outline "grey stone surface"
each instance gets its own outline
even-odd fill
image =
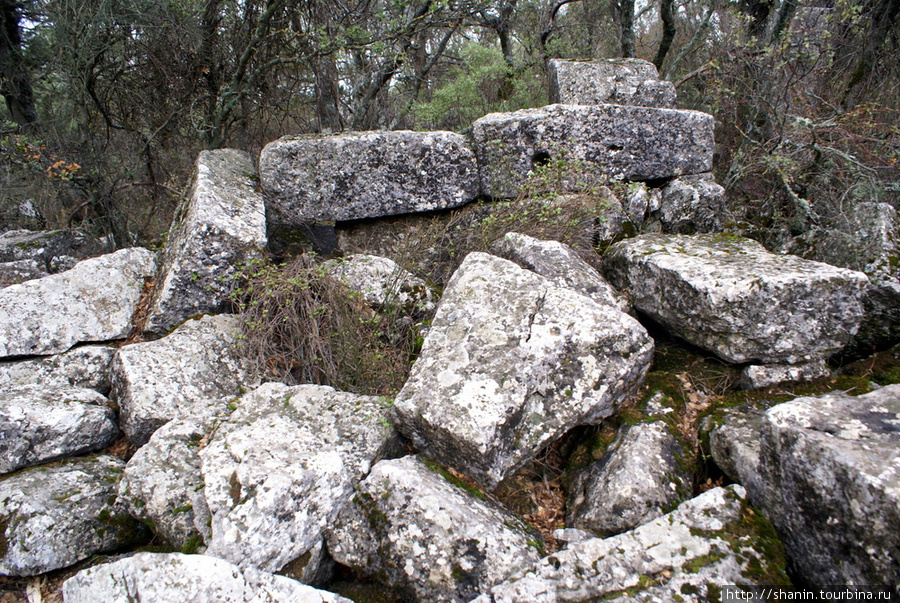
[[[635,105],[652,107],[675,108],[676,90],[672,83],[659,80],[657,69],[652,63],[640,59],[624,58],[589,61],[576,61],[556,59],[547,62],[550,87],[550,102],[585,105],[600,104]]]
[[[0,263],[0,288],[43,277],[48,274],[45,269],[34,259],[23,259],[21,260]]]
[[[749,365],[742,370],[740,380],[740,388],[746,390],[760,389],[783,383],[804,382],[829,377],[832,373],[823,359],[813,362],[796,365]]]
[[[96,391],[69,387],[52,387],[31,385],[0,390],[0,473],[7,473],[26,466],[47,462],[61,457],[77,455],[102,449],[113,441],[119,434],[114,410],[108,405],[108,400]]]
[[[478,173],[474,154],[463,135],[447,132],[378,131],[340,134],[332,136],[317,135],[284,137],[265,146],[260,157],[260,173],[263,189],[276,213],[269,219],[281,222],[305,222],[319,220],[349,220],[451,208],[461,205],[477,197],[479,192]]]
[[[4,388],[28,385],[41,385],[47,387],[59,387],[68,386],[92,389],[104,395],[109,393],[111,386],[109,376],[110,363],[115,352],[114,347],[90,345],[76,348],[64,353],[35,360],[0,362],[0,388]]]
[[[146,444],[137,450],[126,466],[118,491],[119,499],[131,515],[153,526],[153,531],[179,550],[196,549],[210,539],[210,516],[203,490],[204,484],[199,453],[200,446],[212,425],[199,423],[196,419],[172,420],[155,431]]]
[[[514,262],[523,268],[532,271],[553,281],[557,286],[570,288],[583,295],[601,304],[613,306],[623,312],[631,313],[630,304],[591,266],[581,258],[577,254],[571,247],[556,241],[542,241],[529,236],[517,233],[507,233],[504,237],[493,243],[491,247],[492,253]]]
[[[377,463],[370,474],[358,487],[352,503],[340,515],[328,535],[328,548],[338,562],[412,593],[412,599],[420,601],[467,601],[516,572],[531,566],[540,559],[536,549],[541,537],[527,531],[521,521],[452,484],[418,458],[412,456]]]
[[[34,260],[43,271],[59,272],[53,268],[60,263],[53,261],[57,258],[71,258],[75,260],[105,254],[110,249],[106,243],[78,229],[62,229],[64,230],[46,231],[16,230],[0,234],[0,262],[11,262],[19,260]]]
[[[307,552],[321,540],[324,531],[351,497],[354,485],[367,474],[372,464],[394,449],[397,443],[396,434],[387,419],[387,405],[384,399],[340,392],[326,386],[304,385],[291,387],[278,383],[267,383],[236,401],[237,409],[217,428],[208,445],[200,453],[207,503],[212,516],[212,536],[208,544],[207,554],[224,558],[243,568],[254,567],[267,571],[277,571]]]
[[[351,603],[348,599],[304,585],[285,577],[250,569],[241,569],[223,560],[203,555],[185,555],[177,553],[143,553],[83,570],[64,582],[62,590],[65,603],[186,603]]]
[[[711,173],[691,176],[685,176],[674,179],[662,188],[658,209],[652,212],[650,221],[658,225],[662,232],[676,234],[692,234],[721,232],[724,224],[728,221],[725,203],[725,189],[716,183]]]
[[[541,162],[560,157],[571,163],[582,161],[587,168],[578,180],[603,182],[609,179],[647,180],[707,172],[711,170],[714,145],[712,115],[693,111],[610,105],[552,105],[541,108],[490,114],[473,123],[473,135],[481,173],[482,192],[493,197],[515,197],[528,173]]]
[[[600,460],[575,473],[568,495],[566,526],[591,530],[602,536],[610,536],[630,530],[662,515],[687,497],[692,487],[691,476],[679,467],[676,457],[686,454],[667,425],[662,420],[625,426]]]
[[[481,253],[472,253],[465,259],[446,288],[422,350],[394,404],[399,429],[424,453],[491,488],[536,455],[542,448],[576,425],[602,421],[641,387],[653,353],[653,341],[637,321],[609,305],[603,305],[503,259]]]
[[[138,247],[82,261],[72,270],[0,289],[0,356],[33,355],[53,354],[65,351],[77,343],[104,341],[123,338],[131,331],[133,312],[141,294],[145,279],[152,276],[156,268],[152,252]]]
[[[69,566],[94,554],[130,545],[143,536],[143,528],[116,503],[116,491],[125,464],[118,459],[106,455],[67,461],[57,465],[29,468],[0,479],[0,524],[3,546],[0,551],[0,576],[30,576]]]
[[[724,409],[704,421],[703,430],[708,432],[710,452],[717,466],[731,479],[743,485],[747,490],[749,500],[755,505],[762,508],[768,507],[769,490],[760,473],[760,456],[762,423],[765,409],[748,406],[741,406]]]
[[[892,385],[855,398],[839,392],[812,398],[800,398],[771,408],[764,417],[760,458],[761,474],[774,494],[768,512],[799,572],[810,583],[820,585],[843,584],[900,585],[900,385]]]
[[[326,262],[328,272],[343,281],[352,289],[359,292],[368,304],[376,308],[397,307],[408,313],[425,312],[433,310],[436,304],[432,290],[422,279],[416,277],[388,258],[365,254],[354,254]]]
[[[263,257],[266,244],[266,215],[263,195],[257,190],[256,171],[249,153],[228,149],[202,151],[197,159],[190,191],[182,203],[170,229],[144,331],[149,334],[163,335],[187,319],[206,313],[220,313],[227,309],[229,295],[237,286],[237,272],[241,264]]]
[[[771,254],[754,241],[730,235],[644,235],[612,245],[604,259],[604,273],[613,285],[630,293],[634,306],[680,337],[733,363],[795,364],[821,359],[839,351],[856,331],[863,314],[862,296],[868,281],[864,274],[794,257]]]
[[[609,599],[628,600],[628,596],[644,601],[677,601],[684,594],[693,593],[701,601],[717,600],[723,584],[787,584],[783,569],[766,558],[764,538],[747,523],[743,489],[740,485],[726,488],[714,488],[682,504],[674,511],[636,529],[607,539],[594,538],[573,543],[565,549],[547,556],[530,569],[491,589],[474,601],[481,603],[531,602],[540,603]]]
[[[119,405],[121,413],[121,427],[130,441],[139,446],[146,443],[154,431],[172,419],[190,417],[203,424],[225,411],[226,397],[238,395],[243,389],[255,386],[259,381],[237,344],[240,327],[237,319],[229,315],[218,315],[188,321],[166,337],[155,341],[132,344],[119,349],[112,363],[112,389],[110,397]]]

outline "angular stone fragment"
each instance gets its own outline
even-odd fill
[[[631,58],[588,61],[576,61],[556,59],[548,61],[548,71],[550,86],[550,102],[582,105],[605,104],[674,108],[676,99],[676,89],[670,81],[660,81],[656,67],[651,62]]]
[[[377,576],[387,585],[408,589],[418,601],[467,601],[516,572],[535,564],[540,559],[536,549],[540,537],[530,533],[519,520],[451,484],[435,470],[428,467],[417,457],[377,462],[370,474],[358,487],[352,503],[340,515],[328,535],[328,548],[337,561],[369,576]]]
[[[236,603],[351,603],[348,599],[304,585],[285,577],[250,569],[241,569],[223,560],[203,555],[185,555],[177,553],[138,553],[129,557],[83,570],[63,583],[62,591],[65,603],[99,603],[127,601],[133,603],[174,603],[197,602]]]
[[[109,367],[116,349],[106,346],[82,346],[61,354],[34,360],[7,362],[0,362],[0,388],[5,388],[28,385],[41,385],[47,387],[63,387],[67,386],[92,389],[104,395],[110,392]]]
[[[714,144],[712,116],[702,112],[613,105],[551,105],[542,108],[490,114],[473,123],[473,133],[481,174],[482,192],[493,197],[514,197],[533,168],[562,156],[567,162],[583,162],[587,169],[581,180],[594,179],[599,183],[609,179],[650,180],[711,171]]]
[[[172,419],[191,417],[201,425],[225,411],[224,397],[238,395],[243,389],[255,386],[258,382],[253,370],[237,345],[240,327],[237,318],[228,315],[208,316],[186,322],[168,336],[159,340],[128,345],[118,349],[111,368],[113,388],[110,397],[119,404],[121,411],[121,427],[130,441],[139,446],[145,444],[153,432]]]
[[[710,173],[691,176],[685,176],[674,179],[661,189],[659,208],[652,213],[651,221],[659,224],[659,230],[666,233],[677,234],[692,234],[721,232],[726,221],[725,196],[724,188],[715,182],[714,178]]]
[[[197,159],[191,188],[172,224],[161,263],[157,286],[150,306],[144,332],[161,336],[187,319],[206,313],[220,313],[227,309],[229,295],[237,286],[236,273],[241,264],[262,257],[266,246],[266,223],[264,199],[257,189],[256,171],[249,153],[228,149],[201,152]]]
[[[0,288],[43,277],[48,273],[33,259],[24,259],[16,261],[0,263]]]
[[[145,535],[142,526],[130,517],[116,502],[116,491],[125,464],[118,459],[106,455],[62,462],[58,465],[30,468],[0,479],[0,527],[3,545],[0,549],[0,576],[30,576],[69,566],[94,554],[112,550],[132,544]]]
[[[78,229],[64,229],[52,231],[40,231],[20,230],[10,231],[0,234],[0,262],[12,262],[20,260],[34,260],[43,271],[58,272],[54,267],[61,263],[57,260],[67,258],[74,260],[100,255],[109,251],[109,245]]]
[[[761,509],[768,508],[769,489],[760,472],[760,459],[761,437],[764,409],[747,406],[741,406],[723,409],[704,421],[703,429],[708,432],[710,453],[716,464],[726,476],[745,487],[750,501]]]
[[[65,456],[73,456],[102,449],[113,441],[119,434],[115,413],[105,397],[92,390],[67,387],[52,387],[32,385],[0,390],[0,473],[7,473],[26,466],[47,462]]]
[[[119,499],[131,515],[152,525],[156,534],[162,536],[173,546],[181,550],[195,549],[208,540],[210,535],[210,514],[204,497],[199,448],[211,425],[199,423],[193,419],[171,421],[153,433],[148,442],[138,450],[128,462],[119,489]]]
[[[744,503],[744,490],[740,485],[726,488],[714,488],[682,504],[674,511],[636,529],[607,539],[594,538],[570,544],[567,548],[544,558],[532,568],[493,588],[473,601],[480,603],[509,603],[525,601],[539,603],[609,599],[646,601],[719,600],[722,584],[788,584],[780,543],[772,541],[764,520]],[[694,595],[688,600],[682,595]]]
[[[812,381],[817,379],[830,377],[831,372],[824,360],[819,360],[813,362],[796,365],[751,365],[744,368],[741,373],[740,384],[741,389],[748,390],[759,389],[783,383]]]
[[[604,273],[613,285],[630,293],[634,306],[683,339],[734,363],[755,362],[778,364],[795,364],[824,358],[839,351],[856,331],[862,316],[862,295],[868,281],[864,274],[794,257],[771,254],[756,242],[731,235],[644,235],[615,244],[604,258]]]
[[[425,282],[402,268],[395,262],[387,258],[365,254],[356,254],[326,262],[328,272],[362,295],[366,302],[376,308],[397,307],[408,313],[423,312],[433,310],[435,305],[433,293]]]
[[[103,341],[124,338],[131,330],[133,313],[141,294],[145,278],[151,277],[156,269],[153,253],[145,249],[133,248],[82,261],[72,270],[5,288],[0,291],[0,356],[53,354],[65,351],[78,342]]]
[[[767,412],[763,424],[760,460],[762,477],[773,492],[771,507],[767,510],[800,574],[809,583],[822,585],[847,584],[900,585],[900,385],[892,385],[855,398],[839,392],[812,398],[800,398],[774,407]]]
[[[237,410],[217,428],[208,446],[200,452],[207,501],[212,517],[212,534],[206,554],[224,558],[243,568],[253,567],[267,571],[277,571],[309,550],[321,540],[323,533],[352,495],[353,486],[367,474],[372,464],[394,449],[397,443],[396,433],[387,420],[387,408],[382,398],[339,392],[329,387],[309,385],[291,387],[278,383],[267,383],[236,401]]]
[[[318,135],[285,137],[267,145],[260,155],[260,173],[263,189],[277,215],[269,219],[286,223],[322,220],[350,220],[456,207],[474,199],[479,193],[478,173],[474,154],[463,135],[446,132],[377,131],[324,136]]]
[[[650,364],[654,342],[637,321],[609,305],[605,306],[501,258],[474,252],[465,259],[446,288],[422,350],[394,404],[399,429],[424,453],[491,488],[536,455],[543,447],[576,425],[601,421],[639,389]]]
[[[553,281],[557,286],[571,288],[577,292],[601,304],[610,305],[626,313],[631,312],[630,304],[591,266],[586,262],[569,246],[556,241],[542,241],[529,236],[517,233],[508,233],[502,238],[492,243],[491,250],[494,254],[514,262],[523,268],[532,271]]]
[[[591,530],[602,536],[611,536],[632,529],[660,516],[686,497],[692,485],[688,474],[679,468],[677,457],[686,454],[663,420],[626,426],[600,460],[576,474],[569,491],[566,526]]]

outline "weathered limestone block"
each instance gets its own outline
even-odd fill
[[[824,360],[813,361],[813,362],[796,365],[750,365],[744,368],[741,373],[740,384],[741,389],[748,390],[760,389],[782,383],[803,382],[829,377],[832,373]]]
[[[67,461],[57,465],[30,468],[0,479],[0,524],[4,546],[0,548],[0,575],[15,576],[30,576],[69,566],[94,554],[112,550],[133,544],[144,535],[142,526],[130,517],[116,501],[116,491],[125,464],[118,459],[106,455]]]
[[[687,497],[692,486],[689,475],[679,467],[676,457],[686,454],[663,420],[626,426],[601,459],[577,473],[569,490],[566,526],[591,530],[602,536],[612,536],[640,526],[661,515]]]
[[[326,262],[327,269],[330,274],[346,283],[350,288],[360,293],[368,304],[376,308],[398,307],[409,313],[430,311],[434,309],[435,303],[432,291],[425,281],[416,277],[388,258],[365,254],[355,254]]]
[[[322,220],[349,220],[451,208],[461,205],[477,197],[479,192],[478,173],[474,154],[463,135],[447,132],[376,131],[325,136],[317,135],[284,137],[267,145],[260,155],[260,174],[263,189],[277,215],[269,218],[286,223]]]
[[[812,398],[800,398],[774,407],[767,412],[763,423],[760,462],[762,476],[774,494],[768,514],[781,534],[787,551],[804,579],[819,585],[847,584],[900,585],[900,385],[891,385],[867,394],[855,397],[834,393]]]
[[[229,314],[189,320],[164,339],[122,346],[112,362],[112,399],[118,403],[121,411],[121,427],[130,441],[139,446],[145,444],[156,429],[173,419],[190,417],[200,424],[208,422],[226,410],[227,396],[236,396],[245,388],[254,387],[258,382],[255,372],[237,345],[240,327],[237,319]]]
[[[650,62],[632,58],[589,61],[576,61],[556,59],[548,61],[548,71],[550,86],[550,102],[582,105],[605,104],[646,106],[651,107],[675,108],[676,90],[671,82],[660,80],[656,67]]]
[[[714,178],[710,173],[692,176],[685,176],[674,179],[661,189],[659,208],[652,213],[651,222],[658,223],[662,232],[674,234],[692,234],[721,232],[726,221],[725,194],[724,188],[715,182]]]
[[[576,425],[602,421],[641,387],[653,353],[653,341],[639,322],[609,305],[603,305],[501,258],[474,252],[465,259],[446,288],[422,350],[394,404],[399,429],[425,454],[466,474],[491,488],[536,455],[543,447]]]
[[[570,544],[567,548],[544,558],[532,568],[493,588],[473,601],[480,603],[510,603],[524,601],[539,603],[612,599],[627,595],[638,601],[678,601],[686,594],[693,594],[698,601],[719,600],[721,584],[788,584],[780,543],[770,541],[765,521],[746,506],[744,489],[739,485],[726,488],[714,488],[682,504],[674,511],[636,529],[607,539],[594,538]],[[653,577],[649,586],[646,577]]]
[[[579,179],[585,181],[594,178],[600,183],[608,179],[649,180],[709,172],[711,168],[714,145],[712,116],[702,112],[613,105],[551,105],[542,108],[490,114],[473,123],[473,133],[481,174],[482,192],[493,197],[514,197],[534,167],[560,156],[571,162],[583,162],[588,171]]]
[[[396,433],[388,421],[386,403],[380,398],[339,392],[327,386],[304,385],[291,387],[278,383],[267,383],[236,401],[237,409],[216,430],[208,446],[200,452],[207,504],[212,515],[212,536],[208,543],[207,554],[226,559],[243,568],[253,567],[267,571],[277,571],[309,550],[321,540],[323,533],[352,495],[354,485],[367,474],[372,464],[393,450],[397,444]]]
[[[267,241],[264,197],[257,190],[256,171],[249,153],[228,149],[201,152],[197,160],[190,192],[184,200],[170,230],[158,277],[158,284],[152,299],[144,332],[161,336],[189,318],[206,313],[219,313],[226,310],[229,295],[237,286],[237,271],[242,264],[263,256]]]
[[[604,258],[604,273],[613,285],[630,293],[634,306],[680,337],[733,363],[795,364],[821,359],[839,351],[856,331],[863,314],[862,296],[868,281],[864,274],[794,257],[771,254],[755,241],[729,235],[644,235],[615,244]]]
[[[105,395],[110,392],[109,368],[116,349],[106,346],[82,346],[61,354],[34,360],[0,362],[0,388],[6,388],[27,385],[41,385],[47,387],[63,387],[67,386],[91,389]]]
[[[80,262],[75,268],[65,272],[0,289],[0,356],[53,354],[65,351],[79,342],[106,341],[125,337],[131,329],[134,310],[141,294],[145,279],[152,276],[156,268],[152,252],[139,248],[132,248]]]
[[[417,457],[377,462],[367,478],[359,484],[352,504],[345,508],[328,534],[328,548],[337,561],[369,576],[376,576],[388,585],[407,589],[419,601],[467,601],[513,574],[535,564],[539,558],[536,548],[541,537],[529,532],[521,521],[454,485]]]
[[[517,233],[507,233],[504,237],[493,243],[490,249],[494,254],[514,262],[523,268],[534,272],[551,280],[559,287],[567,287],[601,304],[613,306],[623,312],[631,313],[630,304],[591,266],[581,258],[577,254],[571,247],[556,241],[542,241],[529,236]]]
[[[0,473],[7,473],[26,466],[47,462],[65,456],[73,456],[99,450],[110,444],[119,434],[115,413],[105,397],[92,390],[67,387],[53,387],[32,385],[0,390]]]
[[[760,459],[761,437],[764,409],[748,406],[742,406],[723,409],[704,420],[702,429],[708,433],[710,452],[716,464],[728,477],[746,488],[749,500],[756,506],[763,509],[768,509],[769,489],[760,472]]]
[[[35,259],[25,259],[21,260],[0,263],[0,288],[19,283],[40,278],[49,274],[43,269]]]
[[[62,264],[68,269],[72,261],[106,253],[109,249],[108,244],[78,229],[65,229],[52,231],[40,231],[20,230],[10,231],[0,234],[0,262],[12,262],[20,260],[34,260],[43,271],[58,272],[57,267]]]
[[[235,603],[352,603],[347,599],[331,593],[315,589],[285,577],[250,569],[241,569],[223,560],[203,555],[185,555],[177,553],[138,553],[130,557],[82,570],[62,584],[63,597],[66,603],[116,603],[124,601],[135,603],[174,603],[197,602]]]
[[[119,499],[131,515],[152,525],[156,534],[160,535],[176,548],[189,551],[208,541],[210,534],[210,514],[204,496],[199,447],[212,425],[199,423],[193,419],[171,421],[154,432],[147,443],[139,449],[127,463],[119,489]]]

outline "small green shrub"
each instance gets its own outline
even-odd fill
[[[415,328],[412,320],[403,320],[399,305],[378,314],[362,299],[361,295],[329,275],[326,268],[312,255],[303,255],[280,267],[266,261],[245,265],[239,273],[243,283],[232,296],[242,324],[241,343],[249,357],[255,359],[260,377],[292,384],[309,383],[328,385],[344,391],[380,395],[395,393],[406,379],[415,342]]]

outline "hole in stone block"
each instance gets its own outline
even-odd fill
[[[546,165],[550,162],[551,156],[549,152],[544,150],[538,150],[533,154],[531,159],[533,167],[538,167]]]

